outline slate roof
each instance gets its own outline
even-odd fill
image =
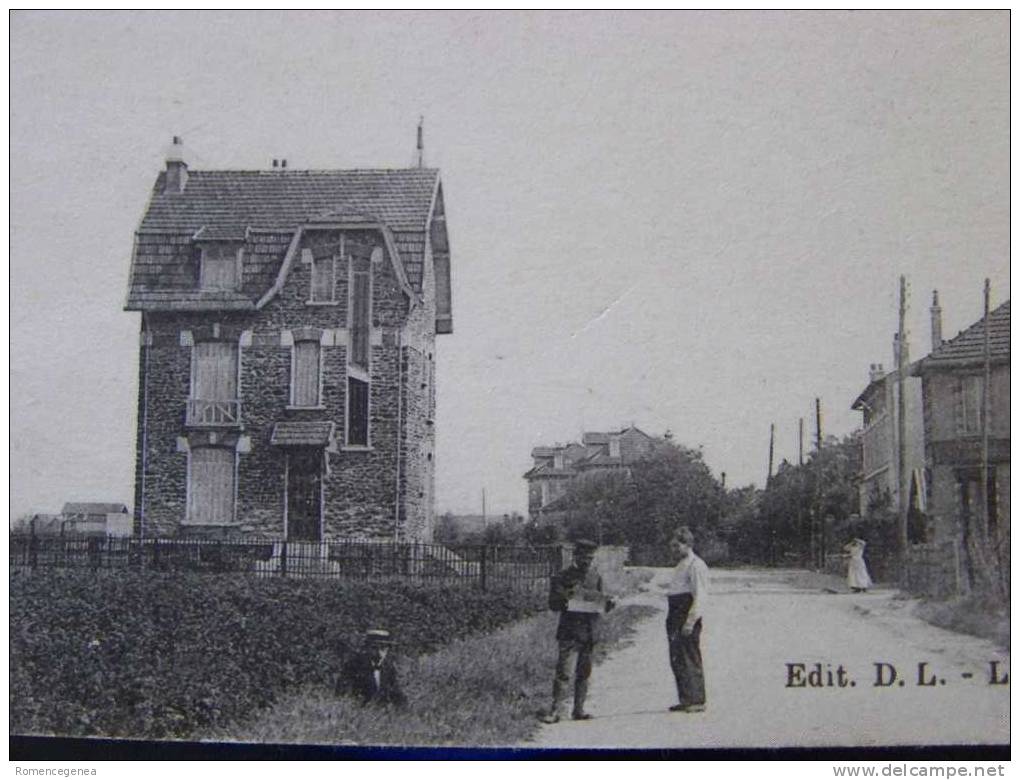
[[[244,232],[245,228],[289,228],[339,210],[368,216],[386,223],[393,231],[423,231],[439,174],[437,169],[411,168],[407,169],[223,171],[189,170],[184,192],[164,193],[165,172],[160,173],[155,183],[148,210],[140,226],[139,231],[181,231],[193,234],[205,226],[209,231]]]
[[[524,474],[525,478],[538,477],[571,477],[577,474],[576,470],[570,467],[560,468],[556,468],[551,465],[544,464],[535,467]]]
[[[127,513],[127,507],[121,503],[95,502],[66,502],[62,510],[62,515],[79,514],[102,514]]]
[[[136,234],[127,306],[128,310],[250,310],[274,282],[290,240],[298,226],[309,223],[384,224],[389,228],[409,283],[416,290],[421,291],[428,217],[439,179],[438,169],[413,168],[407,169],[228,171],[189,169],[184,191],[164,192],[165,170],[157,176],[146,212]],[[199,267],[198,244],[213,241],[240,241],[244,247],[244,269],[239,290],[230,295],[197,290]]]
[[[602,466],[602,467],[623,466],[622,458],[618,456],[611,456],[605,453],[599,452],[581,463],[581,467]]]
[[[325,447],[332,442],[334,434],[334,423],[330,421],[288,421],[276,423],[272,431],[270,443],[277,446],[318,446]]]
[[[928,370],[982,362],[984,358],[985,317],[983,317],[954,338],[944,342],[919,363],[918,370],[922,372]],[[1010,301],[1008,300],[989,313],[988,317],[989,331],[990,355],[993,361],[1010,361]]]

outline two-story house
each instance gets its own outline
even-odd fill
[[[532,449],[533,467],[523,475],[528,484],[529,515],[533,519],[556,509],[556,501],[565,495],[569,486],[574,480],[587,478],[593,474],[624,471],[633,462],[650,454],[654,448],[654,439],[636,427],[631,426],[616,432],[584,432],[580,443],[576,442],[552,446],[539,446]]]
[[[143,536],[254,536],[319,541],[344,537],[430,539],[433,523],[435,385],[435,336],[452,332],[450,258],[439,172],[433,169],[365,170],[191,170],[176,137],[135,236],[126,309],[141,312],[135,506],[135,532]]]
[[[1010,304],[1008,300],[954,338],[937,345],[930,354],[913,366],[913,373],[922,380],[926,463],[931,476],[928,510],[933,522],[934,543],[958,541],[964,554],[967,572],[972,581],[976,568],[987,568],[993,562],[973,560],[969,556],[974,536],[980,527],[986,528],[992,550],[1005,550],[1008,558],[1010,511]],[[983,418],[986,363],[985,350],[986,328],[989,350],[987,363],[989,371],[987,419]],[[986,480],[982,480],[982,463],[985,457],[985,433],[987,437]]]
[[[901,385],[898,370],[885,371],[882,364],[871,364],[868,384],[852,403],[851,408],[862,413],[862,427],[859,434],[862,467],[858,482],[860,515],[867,517],[879,508],[898,511],[901,485],[907,486],[911,520],[907,527],[914,541],[923,541],[925,527],[922,515],[925,503],[924,438],[921,381],[910,375],[905,353],[906,375]],[[905,478],[902,482],[899,467],[900,433],[899,424],[899,394],[902,388],[904,397],[904,436],[903,447]],[[899,348],[898,340],[894,337],[893,349],[894,359]]]

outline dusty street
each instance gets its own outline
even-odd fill
[[[664,625],[665,600],[658,588],[667,570],[658,570],[647,591],[631,598],[635,602],[657,605],[662,611],[639,626],[633,644],[616,652],[594,670],[588,708],[596,718],[587,722],[566,721],[543,727],[533,745],[575,747],[738,747],[1009,743],[1009,685],[989,685],[990,661],[999,661],[1000,677],[1008,671],[1009,653],[986,641],[932,627],[912,616],[913,601],[895,598],[891,589],[857,595],[828,593],[816,586],[795,585],[793,573],[776,571],[716,570],[712,574],[712,591],[702,641],[708,696],[708,711],[698,714],[669,713],[666,709],[678,700],[668,662]],[[792,672],[796,682],[804,681],[817,663],[837,681],[838,666],[845,667],[847,687],[787,687],[791,673],[787,664],[805,664],[802,672]],[[892,664],[904,685],[876,686],[876,663]],[[918,686],[918,664],[926,661],[924,680],[935,678],[935,686]]]

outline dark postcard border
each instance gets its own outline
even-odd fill
[[[864,748],[856,747],[720,749],[586,749],[391,747],[179,742],[11,736],[9,741],[10,761],[200,760],[536,760],[739,760],[762,761],[778,760],[963,761],[1010,761],[1009,745],[977,746],[969,745]]]

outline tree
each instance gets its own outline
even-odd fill
[[[704,461],[702,450],[689,448],[664,438],[656,441],[652,453],[622,469],[595,472],[581,477],[569,486],[564,498],[567,536],[571,538],[586,536],[604,544],[622,544],[653,550],[648,562],[668,562],[672,556],[668,543],[679,526],[689,526],[698,540],[698,550],[717,560],[726,555],[718,527],[724,514],[725,492]]]

